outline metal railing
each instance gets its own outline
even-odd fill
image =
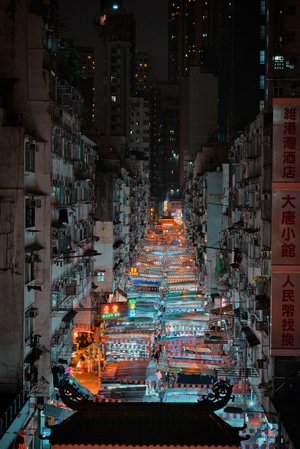
[[[8,407],[6,411],[4,412],[0,418],[0,438],[3,438],[2,437],[9,427],[13,422],[20,412],[21,410],[29,399],[29,397],[26,391],[22,390],[23,391],[20,391],[12,402]]]

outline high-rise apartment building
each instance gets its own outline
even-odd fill
[[[299,78],[300,80],[299,52],[300,38],[298,30],[299,16],[299,6],[297,2],[293,1],[289,1],[283,2],[278,0],[274,1],[267,0],[261,2],[261,13],[265,15],[267,19],[261,30],[262,34],[265,38],[265,47],[261,54],[261,62],[265,67],[264,87],[265,99],[265,109],[268,110],[272,108],[272,99],[275,98],[299,97],[300,93]]]
[[[129,128],[128,119],[130,98],[133,94],[135,66],[135,22],[134,15],[126,10],[122,9],[107,9],[104,16],[100,16],[100,22],[95,27],[95,63],[97,72],[97,76],[95,80],[95,127],[101,136],[124,136],[127,140],[129,137]]]
[[[8,1],[1,9],[0,18],[3,33],[0,38],[1,56],[1,112],[0,135],[2,164],[0,170],[0,247],[0,284],[1,294],[0,309],[1,354],[0,377],[1,408],[0,419],[0,446],[4,449],[15,447],[38,447],[38,433],[43,434],[48,415],[39,413],[44,406],[57,401],[53,371],[63,371],[71,361],[73,349],[73,323],[90,326],[94,299],[92,287],[93,257],[94,168],[96,156],[95,143],[81,133],[81,113],[82,99],[79,89],[79,54],[68,43],[59,38],[56,19],[56,2],[46,3],[19,1],[12,10]],[[79,307],[83,309],[83,316],[79,311]]]
[[[97,176],[96,197],[112,198],[112,202],[106,210],[100,203],[95,215],[97,232],[102,243],[95,245],[108,254],[109,263],[102,265],[100,260],[97,268],[107,271],[107,278],[112,281],[108,292],[113,292],[118,285],[125,271],[134,260],[140,239],[144,234],[147,221],[147,211],[149,183],[149,108],[146,85],[136,86],[136,74],[135,19],[133,13],[121,8],[119,3],[104,2],[101,8],[99,23],[95,23],[95,118],[94,125],[97,133],[100,152],[100,159],[97,165]],[[143,79],[148,76],[148,68],[145,60],[139,71],[139,77],[143,72]],[[105,187],[103,172],[111,172],[111,178]],[[143,195],[138,197],[142,189]],[[134,218],[129,215],[132,211]]]
[[[95,90],[94,86],[95,72],[94,47],[77,47],[77,50],[80,57],[80,91],[82,95],[84,100],[83,105],[82,118],[81,125],[83,130],[87,133],[91,133],[91,128],[93,127],[95,118]]]
[[[173,192],[173,199],[177,199],[180,195],[179,190],[179,125],[179,89],[177,84],[171,84],[167,82],[158,82],[151,89],[150,103],[151,105],[151,126],[150,130],[151,134],[151,156],[150,160],[151,190],[151,197],[154,202],[158,203],[170,198],[171,189]]]
[[[299,38],[297,31],[300,10],[296,2],[264,1],[248,3],[236,1],[232,3],[231,27],[227,29],[232,37],[232,55],[228,60],[232,61],[232,71],[226,80],[219,71],[219,78],[234,88],[228,98],[228,115],[230,126],[226,127],[230,143],[229,158],[229,184],[228,209],[224,215],[224,222],[229,216],[229,222],[221,228],[219,241],[222,266],[219,261],[215,268],[219,278],[219,294],[224,299],[226,295],[221,291],[229,288],[227,295],[234,307],[233,344],[237,349],[244,348],[237,360],[246,368],[254,395],[267,413],[268,421],[276,423],[281,443],[277,442],[277,447],[287,446],[298,447],[300,443],[298,427],[298,399],[300,390],[299,371],[299,330],[293,323],[298,321],[299,309],[291,306],[292,315],[286,318],[286,304],[298,293],[299,262],[296,215],[292,212],[293,219],[287,227],[285,220],[285,199],[293,199],[291,209],[296,212],[299,196],[299,168],[296,155],[298,150],[300,101],[298,60]],[[205,242],[209,241],[205,221],[207,216],[205,194],[198,179],[206,186],[206,172],[202,175],[198,172],[195,168],[188,181],[198,207],[192,208],[192,202],[187,202],[186,218],[194,214],[190,229],[200,261],[207,257],[207,271],[211,258],[208,250],[204,250]],[[286,298],[287,290],[293,297]]]
[[[135,89],[136,94],[140,95],[149,96],[149,90],[154,81],[154,72],[155,64],[154,59],[148,52],[142,51],[137,51],[135,58],[135,75],[134,79]]]
[[[230,135],[254,118],[263,97],[263,78],[264,70],[263,61],[260,59],[264,49],[263,30],[263,17],[260,13],[260,4],[258,0],[246,4],[242,1],[236,0],[229,2],[215,0],[204,2],[178,0],[169,2],[169,81],[178,82],[183,78],[188,77],[191,67],[200,67],[203,73],[210,73],[218,77],[218,115],[216,119],[218,130],[218,140],[222,142],[228,141]]]

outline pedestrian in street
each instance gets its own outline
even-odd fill
[[[159,396],[160,402],[163,402],[165,398],[165,390],[161,385],[159,392]]]
[[[171,381],[171,377],[169,372],[167,371],[165,375],[166,382],[169,386],[169,384]]]

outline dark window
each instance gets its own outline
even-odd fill
[[[32,199],[27,198],[26,200],[25,207],[25,227],[31,227],[35,226],[35,207],[33,203]]]
[[[25,149],[25,170],[28,171],[34,172],[35,168],[35,145],[34,145],[30,142],[26,142]]]
[[[27,254],[25,257],[25,284],[26,284],[34,280],[35,278],[35,258],[31,254]]]
[[[283,89],[282,85],[274,85],[273,90],[273,96],[276,97],[282,97],[283,95]]]
[[[296,5],[294,4],[290,4],[292,5],[287,5],[286,8],[286,15],[294,15],[292,16],[296,15]]]
[[[59,210],[59,224],[68,223],[68,213],[67,209],[64,208]]]
[[[295,31],[291,30],[287,31],[286,30],[285,37],[285,41],[288,42],[295,42],[295,35],[296,35]]]

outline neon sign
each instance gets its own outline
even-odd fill
[[[114,303],[101,304],[101,318],[104,319],[112,319],[124,316],[126,315],[126,303],[122,302],[112,302]]]
[[[136,299],[134,298],[130,298],[132,299],[128,299],[127,305],[128,315],[129,318],[132,318],[136,316]]]

